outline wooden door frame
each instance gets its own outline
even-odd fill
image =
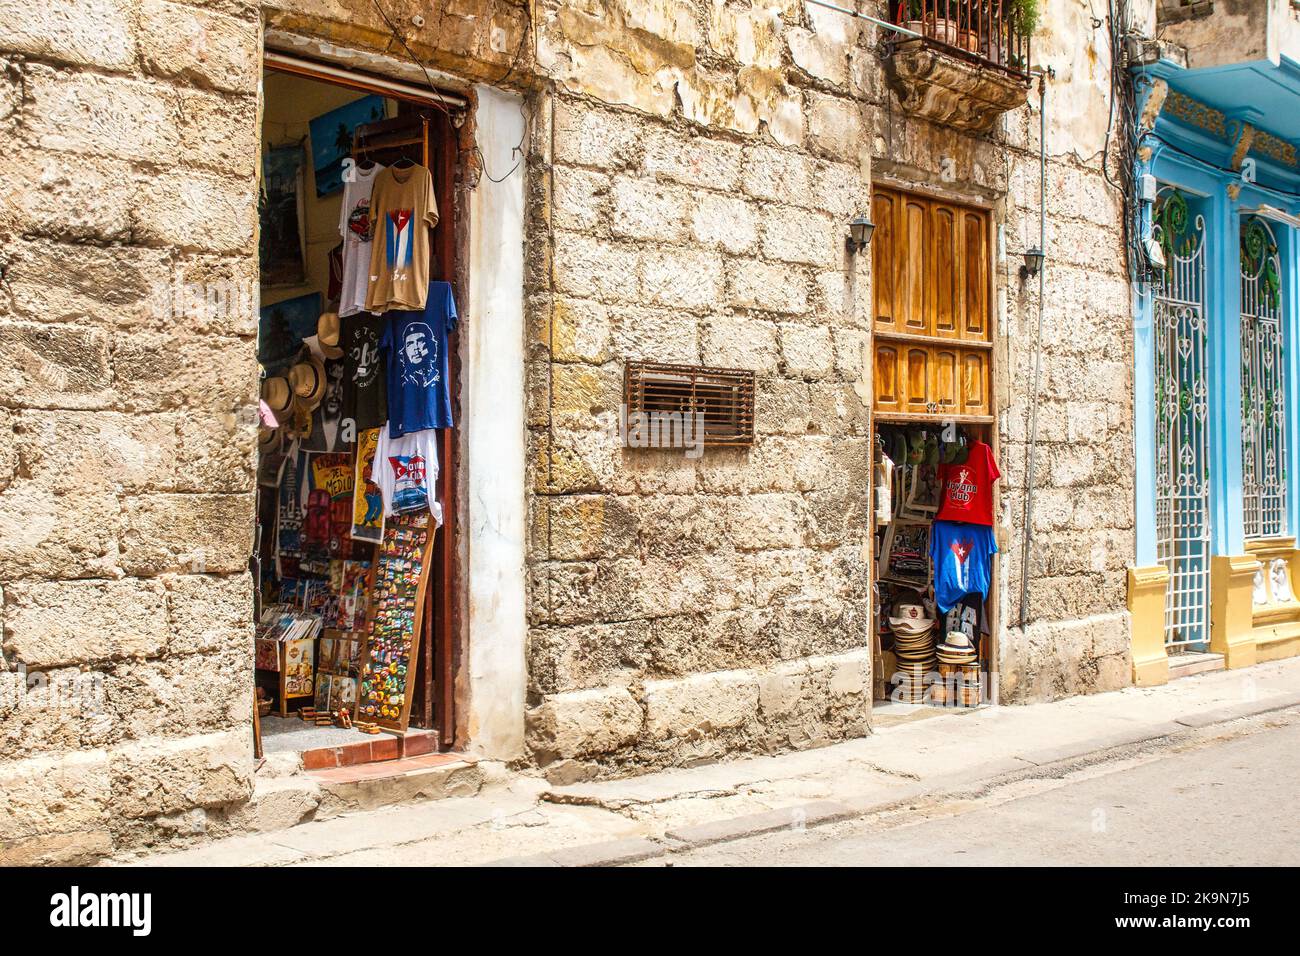
[[[426,588],[423,620],[431,622],[419,644],[425,711],[438,731],[440,749],[449,750],[456,747],[456,673],[461,656],[461,581],[457,490],[460,467],[460,337],[457,330],[448,336],[448,385],[456,426],[439,431],[440,466],[438,479],[443,507],[443,523],[435,538],[430,576],[442,586]],[[436,153],[437,167],[430,165],[430,139],[426,122],[423,163],[443,186],[437,193],[439,224],[450,224],[450,228],[433,237],[431,275],[451,281],[457,302],[468,302],[468,270],[459,269],[461,240],[468,232],[468,211],[459,200],[462,166],[458,149],[459,137],[447,114],[439,119],[447,128],[447,144]],[[453,107],[469,110],[472,104],[464,97],[449,90],[426,91],[417,86],[263,46],[263,68],[324,83],[376,94],[425,110]],[[442,600],[434,601],[435,591],[442,593]]]
[[[870,531],[874,553],[877,525],[875,517],[876,492],[874,459],[877,430],[880,425],[902,426],[950,421],[987,429],[995,460],[1001,461],[998,419],[1000,403],[998,344],[1002,333],[999,313],[998,284],[997,204],[992,201],[964,196],[931,185],[905,182],[883,174],[871,181],[872,204],[878,188],[931,201],[980,211],[987,214],[988,283],[986,288],[989,327],[988,370],[989,415],[971,421],[969,416],[876,413],[874,381],[869,402],[869,481]],[[1000,612],[1002,547],[990,562],[990,598],[987,602],[990,647],[988,705],[999,704]],[[876,336],[876,277],[873,266],[871,276],[870,317],[867,327],[866,353],[874,379]],[[873,559],[869,586],[872,597],[871,639],[874,646],[877,623],[874,617],[874,594],[877,570]],[[995,537],[1001,510],[998,506],[999,496],[994,495],[994,519]],[[894,335],[890,340],[903,343],[909,339],[904,335]]]

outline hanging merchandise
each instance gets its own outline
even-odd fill
[[[385,169],[375,177],[370,204],[376,235],[372,243],[366,311],[383,312],[391,309],[424,310],[429,289],[431,248],[429,231],[438,223],[438,214],[431,174],[425,166],[398,164]]]
[[[367,168],[357,165],[352,166],[352,180],[345,182],[338,229],[343,239],[341,288],[339,298],[339,315],[346,317],[365,309],[368,289],[375,224],[371,214],[372,189],[378,176],[386,168],[376,163]]]
[[[458,317],[451,284],[438,281],[429,284],[426,307],[418,311],[397,310],[389,312],[380,345],[386,357],[389,427],[393,437],[425,429],[453,427],[448,381],[448,335],[455,329]]]
[[[315,452],[345,452],[352,443],[352,428],[347,424],[344,412],[344,398],[346,366],[342,359],[326,359],[320,366],[323,376],[323,386],[319,400],[313,403],[310,434],[303,436],[303,449]]]
[[[359,313],[342,319],[342,340],[347,370],[345,379],[344,410],[345,417],[352,419],[357,432],[377,428],[387,421],[387,384],[380,344],[386,323],[382,317],[366,313]]]
[[[431,429],[410,433],[399,438],[392,438],[388,429],[381,429],[375,453],[375,461],[378,465],[376,480],[382,493],[386,516],[418,511],[431,511],[436,525],[442,524],[442,510],[434,491],[439,468],[436,445],[437,433]]]
[[[358,715],[391,728],[405,730],[409,719],[411,699],[407,692],[416,637],[419,632],[423,608],[423,591],[427,578],[424,573],[431,536],[428,515],[417,514],[400,516],[388,522],[379,552],[373,599],[373,616],[361,679]]]
[[[985,525],[993,525],[993,500],[992,483],[1001,476],[990,447],[980,440],[972,443],[965,461],[941,465],[940,470],[942,485],[941,505],[936,518],[941,521],[954,521]]]
[[[934,592],[939,611],[944,614],[967,594],[978,593],[982,598],[987,596],[991,580],[990,567],[991,556],[998,551],[992,527],[987,525],[938,520],[931,527],[930,555],[934,573]]]
[[[351,535],[353,539],[374,542],[381,540],[384,514],[382,490],[376,480],[374,469],[375,456],[381,429],[375,428],[360,432],[357,437]]]

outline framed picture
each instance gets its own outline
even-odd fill
[[[886,532],[883,548],[881,578],[914,587],[923,587],[928,583],[930,575],[929,566],[930,525],[928,521],[913,520],[900,517],[890,524]]]
[[[270,148],[263,159],[264,191],[259,203],[259,256],[261,281],[264,286],[283,286],[300,285],[306,281],[303,195],[305,178],[303,149],[301,144]]]
[[[903,470],[903,495],[898,511],[899,517],[919,520],[932,518],[940,509],[942,486],[938,465],[921,464],[908,466]]]
[[[304,339],[315,334],[322,310],[322,301],[320,293],[316,292],[284,300],[260,308],[258,362],[270,372],[278,371],[288,365],[300,352]]]
[[[383,120],[387,114],[383,97],[369,94],[311,120],[309,124],[312,160],[317,197],[323,197],[339,191],[343,188],[344,160],[351,157],[355,129],[360,125]]]

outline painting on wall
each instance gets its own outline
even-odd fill
[[[317,292],[292,298],[262,307],[260,311],[258,361],[270,373],[283,368],[298,355],[305,338],[315,335],[322,310],[321,294]]]
[[[353,136],[357,126],[385,119],[385,105],[383,97],[370,94],[311,120],[309,124],[313,168],[315,176],[317,198],[339,192],[343,186],[344,160],[351,156]]]
[[[262,286],[289,286],[302,284],[306,278],[303,195],[304,189],[304,154],[301,144],[268,149],[263,159],[263,191],[259,201],[260,232],[259,237],[259,259]]]

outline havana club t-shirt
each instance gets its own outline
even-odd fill
[[[373,219],[374,236],[371,251],[366,311],[381,313],[392,309],[423,310],[426,303],[430,274],[431,239],[430,231],[438,222],[437,205],[430,172],[425,166],[388,166],[375,177],[368,208]]]
[[[953,521],[984,525],[993,525],[993,500],[992,483],[1001,476],[990,447],[985,443],[978,441],[971,444],[966,463],[943,464],[940,474],[943,484],[940,510],[936,516],[937,521]]]

